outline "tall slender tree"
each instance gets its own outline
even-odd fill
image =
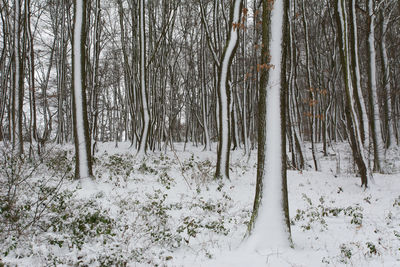
[[[220,62],[221,62],[218,73],[218,92],[219,114],[219,138],[217,155],[216,178],[229,178],[229,163],[230,157],[231,135],[231,122],[230,118],[231,104],[230,71],[233,59],[235,55],[239,41],[239,30],[241,26],[241,20],[240,20],[242,9],[242,4],[243,0],[235,0],[232,4],[230,15],[228,36],[224,50]]]
[[[209,131],[209,125],[207,117],[208,112],[207,109],[208,105],[206,79],[206,64],[205,47],[205,43],[203,31],[204,26],[202,27],[201,40],[201,49],[200,62],[201,82],[201,106],[203,122],[204,134],[204,145],[205,145],[204,149],[207,150],[211,150],[211,143]]]
[[[390,77],[391,67],[388,59],[387,44],[386,46],[387,38],[386,40],[387,34],[389,21],[393,11],[392,7],[394,2],[390,4],[386,4],[381,10],[381,37],[380,46],[382,61],[381,59],[383,77],[382,81],[385,95],[385,119],[387,127],[387,134],[386,143],[387,147],[392,147],[396,144],[395,127],[393,115],[392,104],[391,81],[391,75]]]
[[[23,29],[25,26],[22,21],[21,0],[16,0],[14,4],[14,68],[14,80],[15,90],[13,94],[13,110],[14,116],[13,122],[15,134],[13,132],[13,145],[17,147],[18,154],[21,155],[24,153],[23,144],[23,109],[24,87],[24,72],[25,52],[24,43],[25,39],[25,35]],[[23,34],[24,38],[21,38]]]
[[[76,160],[75,169],[75,178],[86,178],[92,176],[92,163],[90,149],[89,125],[87,113],[86,90],[85,56],[86,28],[86,6],[87,2],[83,0],[75,0],[74,5],[74,16],[72,53],[73,83],[72,97],[73,112],[73,125],[75,149],[75,156]]]
[[[139,146],[138,150],[138,154],[145,154],[147,150],[147,145],[150,128],[150,113],[148,105],[148,98],[147,96],[148,92],[147,88],[146,69],[146,50],[145,27],[145,0],[139,0],[139,32],[140,54],[140,71],[139,69],[140,77],[140,82],[141,104],[142,124],[142,128]]]
[[[383,152],[384,147],[383,142],[381,127],[377,89],[376,72],[376,60],[375,37],[375,6],[373,0],[366,0],[367,2],[369,27],[368,28],[368,40],[367,38],[369,52],[368,55],[368,84],[369,96],[370,116],[370,120],[372,131],[372,137],[374,152],[374,171],[378,172],[382,172],[383,158],[384,157]]]
[[[350,20],[350,35],[349,42],[351,53],[352,68],[353,80],[352,78],[355,103],[356,110],[358,111],[359,116],[360,132],[363,143],[365,148],[368,149],[369,147],[369,137],[370,139],[369,130],[369,121],[365,103],[361,87],[361,78],[359,62],[359,55],[358,40],[356,8],[356,0],[350,0],[350,6],[349,10]]]

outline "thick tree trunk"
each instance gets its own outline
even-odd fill
[[[286,62],[287,17],[288,1],[277,1],[273,2],[263,1],[263,44],[261,61],[263,65],[261,76],[259,112],[259,134],[256,195],[254,203],[253,212],[249,226],[249,235],[246,245],[251,249],[264,249],[291,246],[291,240],[288,205],[286,166],[286,95],[287,91],[286,72]],[[271,57],[269,62],[268,55]]]

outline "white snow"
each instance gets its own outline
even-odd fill
[[[89,177],[89,172],[87,164],[88,161],[86,151],[86,147],[84,129],[83,109],[82,102],[82,92],[83,92],[81,83],[83,78],[81,71],[81,38],[82,30],[83,0],[76,0],[76,15],[74,29],[74,46],[73,55],[75,64],[74,69],[74,90],[76,110],[76,118],[77,136],[79,144],[79,172],[80,178],[84,178]]]
[[[309,267],[332,266],[398,266],[400,262],[400,193],[399,173],[400,169],[399,150],[393,150],[388,156],[394,164],[393,175],[377,175],[376,186],[366,190],[359,186],[359,179],[354,174],[351,152],[347,144],[336,144],[330,149],[327,157],[321,157],[322,172],[306,171],[288,171],[289,205],[294,248],[279,248],[250,251],[240,247],[249,222],[254,196],[256,169],[256,153],[252,153],[249,161],[243,157],[243,150],[232,151],[231,180],[221,184],[213,179],[216,157],[215,151],[203,151],[203,147],[189,146],[183,151],[184,144],[174,144],[176,151],[149,153],[146,162],[135,159],[129,142],[121,142],[117,150],[111,142],[99,145],[98,160],[93,168],[96,180],[64,181],[63,189],[75,190],[72,199],[65,198],[67,214],[72,215],[64,221],[85,219],[87,212],[98,210],[115,220],[114,236],[102,234],[86,240],[80,251],[71,242],[72,238],[65,229],[60,232],[50,228],[45,232],[38,232],[20,237],[17,248],[1,259],[6,265],[31,266],[47,266],[59,260],[58,266],[77,265],[99,266],[99,258],[123,259],[128,261],[127,266],[213,266],[218,267],[261,266],[305,266]],[[151,242],[151,234],[158,235],[168,233],[186,238],[187,242],[183,240],[179,248],[171,248],[167,243]],[[340,176],[336,174],[335,150],[342,155]],[[189,236],[187,230],[177,233],[177,228],[191,224],[196,236]],[[5,240],[0,246],[1,251],[8,249],[13,240]],[[138,252],[145,258],[139,263],[132,255]],[[48,240],[64,240],[64,245],[50,244]],[[307,158],[311,164],[310,144],[306,144]],[[162,218],[166,219],[165,228],[158,228]],[[376,253],[372,253],[368,245],[375,245]],[[62,150],[73,151],[72,147],[63,146]],[[355,218],[362,219],[356,224],[351,222]],[[317,151],[321,151],[321,145],[317,144]],[[165,202],[159,201],[166,194]]]

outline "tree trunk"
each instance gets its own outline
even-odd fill
[[[356,0],[350,0],[350,29],[351,35],[349,39],[351,46],[352,55],[351,53],[353,80],[353,89],[354,93],[355,103],[359,116],[360,128],[360,132],[361,136],[364,146],[368,152],[370,135],[369,132],[369,121],[365,103],[361,88],[361,79],[359,63],[359,57],[357,25],[356,6]]]
[[[385,101],[385,113],[386,117],[385,121],[387,125],[387,133],[388,131],[387,138],[386,147],[390,148],[396,144],[395,127],[393,115],[392,104],[391,84],[390,75],[390,66],[388,61],[388,57],[386,45],[386,39],[388,26],[390,15],[385,15],[384,9],[381,9],[381,15],[382,19],[381,28],[382,35],[380,45],[382,59],[383,85],[385,96],[386,96]]]
[[[147,147],[149,131],[150,127],[150,114],[148,106],[147,88],[146,77],[146,49],[145,42],[146,44],[145,35],[145,4],[144,0],[139,0],[139,30],[140,32],[139,37],[140,47],[140,82],[142,118],[142,129],[138,151],[138,154],[144,155],[147,151]]]
[[[14,102],[14,121],[13,119],[15,133],[13,135],[13,147],[17,146],[17,151],[18,155],[22,155],[24,153],[23,146],[23,108],[24,86],[24,54],[26,54],[21,51],[26,49],[22,48],[23,45],[24,47],[24,43],[21,44],[21,39],[26,39],[21,37],[21,25],[23,25],[21,22],[21,0],[16,0],[15,3],[14,31],[14,54],[15,60],[14,81],[15,85]]]
[[[211,151],[211,144],[209,132],[209,126],[207,117],[208,111],[208,103],[206,81],[206,67],[205,46],[204,35],[202,32],[201,37],[201,64],[201,68],[200,66],[201,72],[201,92],[202,100],[201,99],[202,106],[202,116],[203,120],[204,136],[204,149],[210,151]]]
[[[369,25],[368,40],[368,46],[369,50],[368,57],[368,87],[369,93],[370,115],[371,119],[370,120],[372,131],[372,137],[374,152],[374,172],[382,172],[383,164],[383,148],[384,150],[381,128],[379,110],[379,105],[377,92],[376,75],[376,61],[375,38],[375,19],[374,0],[367,0],[368,14]]]
[[[222,55],[221,64],[219,67],[218,76],[218,92],[219,114],[219,139],[217,155],[216,178],[225,178],[229,179],[229,164],[231,140],[230,125],[230,119],[231,91],[229,82],[230,74],[230,69],[239,41],[240,20],[242,8],[242,0],[236,0],[232,3],[230,21],[230,28],[225,48]]]
[[[72,92],[73,98],[73,127],[74,131],[75,151],[76,162],[75,167],[75,178],[86,178],[92,176],[92,163],[90,150],[91,146],[90,144],[88,118],[87,116],[85,70],[85,49],[86,35],[85,31],[86,17],[86,5],[84,0],[75,0],[74,11],[73,43],[72,61],[73,71],[73,88]]]
[[[259,111],[259,127],[257,177],[256,194],[254,203],[253,212],[249,226],[249,235],[246,245],[253,250],[281,247],[286,248],[291,246],[291,240],[288,205],[286,159],[286,95],[287,91],[286,72],[286,54],[287,35],[288,1],[263,1],[263,44],[261,61],[263,65],[261,76]],[[270,61],[267,59],[270,54]]]

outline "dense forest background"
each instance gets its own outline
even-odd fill
[[[92,155],[98,142],[131,140],[133,147],[144,146],[146,150],[159,150],[178,142],[192,142],[210,148],[210,143],[220,140],[218,81],[221,66],[220,62],[229,33],[231,1],[147,1],[144,8],[144,25],[139,25],[139,1],[103,1],[85,1],[86,9],[84,36],[84,80],[89,134],[92,141]],[[302,169],[303,142],[322,143],[325,152],[330,143],[349,139],[349,127],[346,122],[346,94],[340,44],[343,34],[347,34],[350,66],[356,66],[350,72],[356,114],[369,157],[382,161],[378,152],[399,142],[400,95],[399,28],[400,4],[396,1],[343,1],[349,17],[345,30],[338,27],[336,1],[314,1],[292,0],[288,12],[290,20],[286,46],[287,78],[287,135],[291,151],[296,151],[288,161],[293,168]],[[54,142],[61,144],[73,141],[72,100],[72,57],[73,1],[3,0],[1,5],[0,38],[1,63],[0,68],[1,95],[0,108],[0,140],[15,144],[23,140],[34,146]],[[229,69],[229,95],[230,111],[229,120],[231,148],[244,147],[246,154],[257,146],[258,112],[260,73],[266,66],[261,61],[261,12],[260,1],[244,1],[241,20],[237,26],[239,33],[239,44]],[[142,53],[145,82],[141,87],[141,60]],[[144,48],[140,50],[141,26],[144,31]],[[318,169],[318,159],[315,157],[313,168]]]

